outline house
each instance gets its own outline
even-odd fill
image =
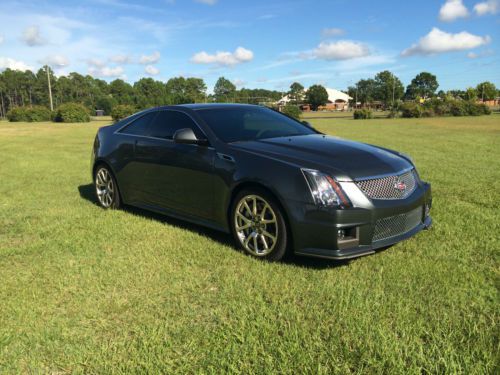
[[[325,105],[318,108],[319,111],[344,111],[349,109],[349,101],[354,99],[345,93],[335,89],[326,88],[328,95],[328,101]],[[277,102],[278,107],[281,107],[289,103],[291,99],[288,94]],[[311,107],[307,104],[301,105],[301,109],[305,111],[309,111]]]

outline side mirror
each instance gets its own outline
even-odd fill
[[[175,132],[173,136],[174,143],[185,144],[207,145],[208,145],[208,141],[205,139],[198,139],[195,134],[191,128],[183,128],[185,129],[180,129]]]

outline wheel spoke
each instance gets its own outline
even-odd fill
[[[236,213],[238,217],[242,220],[247,223],[251,223],[251,220],[249,219],[245,216],[239,212]]]
[[[264,219],[260,221],[262,222],[260,223],[265,224],[273,224],[277,222],[273,219]]]
[[[251,223],[247,223],[241,226],[237,225],[237,231],[241,231],[249,228],[253,225]]]
[[[263,232],[262,230],[262,234],[267,237],[273,240],[274,243],[276,239],[276,237],[268,232],[269,231],[264,230]]]
[[[244,208],[245,208],[248,212],[252,217],[253,215],[252,210],[250,208],[247,202],[245,200],[243,203]]]
[[[257,235],[254,235],[253,238],[254,249],[257,253],[259,252],[257,240]]]
[[[252,233],[248,235],[245,239],[244,243],[245,247],[249,248],[249,242],[251,239],[254,232],[252,232]]]
[[[256,197],[253,197],[253,209],[252,213],[254,217],[257,216],[257,201]]]
[[[262,234],[260,234],[260,238],[264,246],[264,249],[267,250],[269,249],[267,242],[265,238]]]

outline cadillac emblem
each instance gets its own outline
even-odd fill
[[[402,181],[398,178],[397,178],[395,182],[394,187],[395,189],[402,192],[405,191],[407,187],[406,183]]]

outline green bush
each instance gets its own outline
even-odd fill
[[[286,114],[286,115],[296,119],[299,120],[301,115],[301,111],[299,107],[295,105],[288,104],[282,108],[282,113]]]
[[[488,105],[481,103],[479,104],[477,104],[479,108],[479,109],[482,113],[480,114],[485,115],[490,115],[492,113],[491,109]]]
[[[478,103],[470,101],[466,102],[465,103],[465,107],[467,114],[467,115],[474,116],[487,115],[491,114],[491,109],[486,105],[482,103]]]
[[[449,102],[449,114],[453,116],[464,116],[468,114],[468,110],[467,107],[466,102],[459,100],[454,100]]]
[[[7,118],[12,122],[33,122],[50,121],[51,117],[51,112],[48,108],[41,106],[34,106],[30,107],[16,107],[11,109],[7,114]]]
[[[476,103],[471,101],[467,101],[466,103],[465,101],[464,107],[466,111],[467,115],[474,116],[479,116],[483,114],[483,112],[479,104]]]
[[[435,111],[431,108],[424,108],[422,111],[421,116],[424,117],[434,117],[435,115]]]
[[[90,116],[88,111],[86,107],[81,104],[75,103],[66,103],[61,105],[56,109],[53,121],[58,122],[71,123],[86,122],[90,122]]]
[[[7,117],[10,122],[23,122],[28,121],[27,111],[25,107],[14,107],[9,110],[6,115]]]
[[[111,112],[111,116],[114,121],[117,122],[135,113],[137,111],[136,110],[133,106],[129,105],[117,105],[115,106],[114,106]]]
[[[404,103],[401,107],[401,116],[405,118],[418,118],[422,117],[423,110],[420,104],[414,103],[408,102],[410,103]]]
[[[354,119],[371,119],[373,118],[373,114],[371,110],[365,109],[358,109],[360,110],[355,110],[353,114]]]

